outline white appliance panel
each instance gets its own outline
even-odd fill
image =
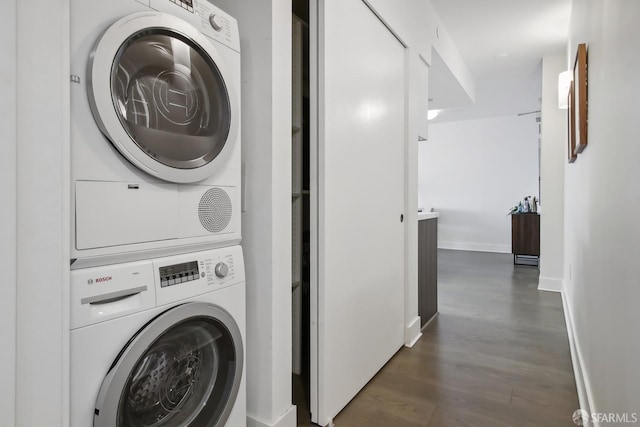
[[[147,261],[124,264],[118,264],[106,267],[75,270],[71,272],[71,325],[72,329],[101,322],[144,310],[154,308],[156,304],[156,293],[152,263]]]
[[[179,198],[176,184],[169,184],[138,182],[110,182],[76,181],[76,249],[89,249],[144,242],[174,239],[178,236],[178,222]]]

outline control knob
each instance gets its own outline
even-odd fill
[[[211,14],[209,17],[209,22],[211,26],[216,32],[220,32],[222,29],[224,24],[223,23],[220,18],[215,14]]]
[[[215,274],[218,278],[223,278],[227,276],[228,272],[229,269],[227,264],[223,262],[218,262],[220,263],[217,263],[214,270]]]

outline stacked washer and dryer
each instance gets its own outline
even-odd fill
[[[240,225],[241,170],[240,153],[240,51],[237,21],[205,0],[121,0],[99,1],[71,0],[71,197],[71,339],[70,426],[75,427],[156,427],[246,426],[245,358],[245,282]]]

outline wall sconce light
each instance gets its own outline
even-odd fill
[[[573,73],[569,70],[560,73],[558,77],[558,105],[559,109],[568,109],[568,94],[571,82],[573,78]]]
[[[428,120],[432,120],[436,118],[439,115],[440,111],[441,110],[428,110],[427,118]]]

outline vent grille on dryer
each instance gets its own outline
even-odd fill
[[[205,229],[212,233],[218,233],[222,231],[229,225],[232,215],[232,205],[230,197],[223,189],[217,188],[213,188],[205,192],[200,201],[198,209],[199,220]]]

